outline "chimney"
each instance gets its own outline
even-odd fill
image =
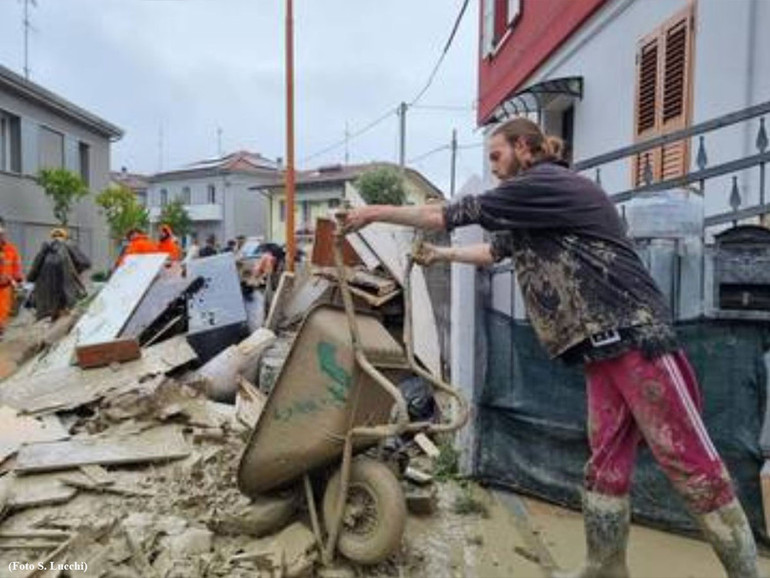
[[[127,173],[127,167],[123,166],[122,168],[121,166],[121,173],[124,175],[128,174]]]

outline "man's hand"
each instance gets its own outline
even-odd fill
[[[338,213],[338,217],[340,217],[343,224],[343,232],[347,234],[348,233],[356,232],[374,221],[371,214],[371,207],[363,206],[364,207],[352,208]]]
[[[448,260],[448,255],[446,255],[446,248],[441,247],[428,243],[421,243],[414,252],[413,257],[414,262],[424,267],[429,266],[437,262]]]

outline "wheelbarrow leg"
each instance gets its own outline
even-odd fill
[[[331,528],[325,550],[322,554],[322,559],[325,564],[330,564],[334,558],[334,554],[341,529],[345,506],[346,507],[352,457],[352,438],[349,433],[346,437],[343,452],[343,457],[341,466],[340,491],[335,511],[334,518],[330,527]]]
[[[312,528],[319,550],[323,556],[324,548],[318,517],[318,514],[312,487],[309,476],[306,472],[303,477],[304,486],[308,508],[310,515]]]

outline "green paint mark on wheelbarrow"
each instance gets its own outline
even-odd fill
[[[287,406],[275,409],[273,413],[275,419],[284,422],[290,421],[293,417],[311,414],[318,412],[329,406],[341,407],[345,405],[352,386],[352,375],[344,368],[339,365],[336,358],[337,348],[333,343],[322,341],[317,344],[316,351],[318,366],[321,372],[332,379],[332,383],[327,385],[323,394],[295,400]]]

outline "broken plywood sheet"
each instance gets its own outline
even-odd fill
[[[54,419],[42,420],[27,416],[19,416],[17,410],[6,406],[0,406],[0,463],[14,453],[25,443],[56,441],[68,438],[69,434],[61,425],[56,416],[47,416]]]
[[[119,334],[167,260],[167,254],[133,255],[128,256],[120,267],[115,271],[107,284],[98,294],[74,329],[78,337],[77,346],[109,342],[116,338]]]
[[[309,276],[300,281],[295,283],[290,296],[284,304],[282,317],[286,324],[290,324],[299,319],[303,318],[307,313],[326,293],[332,285],[328,280],[317,276]]]
[[[80,367],[85,369],[105,366],[114,363],[121,363],[134,360],[141,357],[141,351],[140,346],[137,340],[133,338],[121,338],[109,342],[77,346],[76,351],[77,362]]]
[[[178,336],[143,350],[143,355],[141,359],[123,364],[116,369],[108,367],[86,370],[75,367],[69,367],[36,373],[27,377],[9,380],[0,389],[0,403],[28,413],[39,413],[66,410],[91,402],[111,392],[134,388],[142,377],[166,373],[196,358],[195,353],[187,343],[184,336]]]
[[[414,267],[411,276],[411,298],[413,317],[413,334],[415,355],[434,375],[441,376],[441,362],[439,336],[432,304],[424,274],[420,267]],[[391,275],[403,286],[408,254],[412,252],[413,233],[409,228],[381,223],[374,223],[356,233],[374,252]]]
[[[11,509],[19,509],[60,504],[68,502],[77,494],[77,489],[63,484],[55,474],[42,474],[26,476],[21,481],[12,473],[6,476],[10,484],[9,488],[8,505]]]
[[[18,454],[15,471],[21,473],[49,471],[73,468],[88,464],[119,465],[164,461],[182,458],[189,455],[190,449],[184,439],[180,428],[175,426],[162,426],[137,435],[78,439],[59,442],[37,443],[22,447]]]

